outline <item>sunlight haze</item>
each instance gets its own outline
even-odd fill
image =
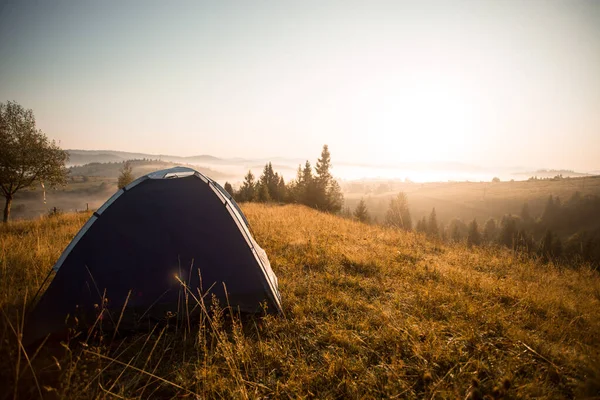
[[[2,3],[0,11],[0,100],[14,100],[34,110],[39,128],[67,149],[105,149],[186,156],[208,154],[220,157],[264,158],[268,157],[315,158],[324,142],[330,146],[334,161],[383,165],[411,162],[457,161],[485,167],[566,168],[586,172],[600,169],[600,1],[399,2],[26,2]]]

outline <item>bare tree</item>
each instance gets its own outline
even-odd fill
[[[5,204],[3,216],[3,221],[7,222],[10,217],[11,205],[15,195],[19,190],[32,187],[35,183],[40,182],[49,187],[66,184],[68,171],[65,164],[68,159],[68,153],[60,149],[54,141],[50,141],[42,131],[37,129],[34,116],[32,110],[27,110],[17,103],[9,101],[5,103],[0,103],[0,193],[5,199]]]
[[[391,199],[390,203],[389,208],[386,214],[385,221],[386,225],[402,229],[409,231],[412,229],[412,222],[408,205],[408,200],[406,195],[404,192],[400,192],[396,197]]]

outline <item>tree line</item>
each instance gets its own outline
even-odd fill
[[[535,255],[545,260],[552,260],[556,262],[587,262],[596,268],[600,268],[600,197],[595,195],[583,195],[576,191],[568,201],[562,202],[559,197],[549,196],[544,211],[537,217],[531,215],[527,201],[523,204],[520,215],[506,215],[499,219],[489,218],[482,226],[475,218],[467,223],[458,218],[454,218],[446,225],[438,223],[436,211],[434,207],[428,217],[424,217],[416,222],[414,230],[425,235],[445,242],[466,243],[468,247],[477,246],[497,245],[531,255]],[[383,224],[407,230],[413,230],[411,217],[406,194],[400,193],[391,200]],[[341,215],[363,222],[373,222],[364,199],[361,199],[353,212],[346,208]]]
[[[302,204],[323,211],[335,213],[340,212],[344,200],[340,186],[331,174],[331,156],[328,146],[324,145],[320,157],[317,161],[313,171],[311,163],[307,160],[304,166],[299,165],[296,178],[286,184],[282,175],[274,171],[271,161],[265,165],[261,176],[257,179],[251,171],[246,174],[243,182],[238,190],[234,190],[230,183],[226,182],[224,188],[239,202],[270,202]]]

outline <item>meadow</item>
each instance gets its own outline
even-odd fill
[[[556,265],[496,247],[467,248],[464,244],[437,243],[419,234],[356,222],[295,205],[242,204],[256,240],[266,251],[279,281],[285,315],[242,318],[226,313],[219,304],[192,325],[174,323],[152,327],[148,332],[121,336],[99,331],[87,332],[62,343],[46,342],[40,349],[21,349],[18,338],[23,326],[23,310],[64,248],[91,214],[73,213],[0,225],[0,387],[0,398],[275,398],[471,398],[587,398],[600,397],[600,275],[585,265]]]

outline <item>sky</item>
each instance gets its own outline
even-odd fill
[[[205,1],[0,1],[0,103],[11,99],[34,111],[39,128],[66,149],[106,149],[185,156],[207,154],[222,157],[264,158],[269,157],[317,158],[323,144],[328,143],[334,161],[378,164],[454,161],[482,166],[520,166],[534,168],[565,168],[583,171],[600,170],[600,1],[362,1]]]

